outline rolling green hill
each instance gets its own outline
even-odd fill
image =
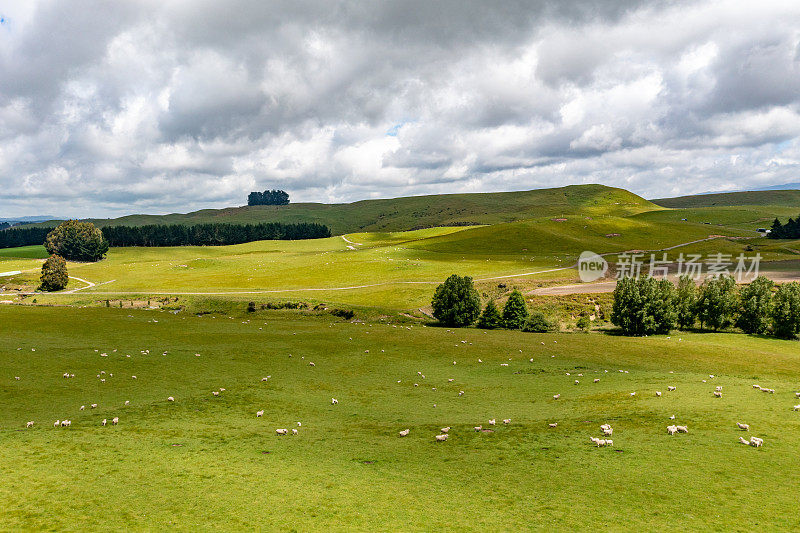
[[[287,223],[312,222],[328,225],[335,234],[363,231],[402,231],[437,226],[493,224],[545,216],[564,216],[572,214],[605,215],[623,216],[660,208],[629,191],[600,185],[572,185],[566,187],[515,192],[455,194],[419,196],[390,199],[366,200],[345,204],[298,203],[285,206],[248,206],[232,208],[203,210],[185,214],[153,215],[132,215],[114,219],[91,219],[97,226],[118,225],[228,223],[281,222]]]
[[[684,196],[672,198],[655,199],[651,201],[660,206],[670,208],[688,208],[730,206],[772,206],[795,207],[800,209],[800,190],[774,190],[772,191],[756,191],[710,194]]]

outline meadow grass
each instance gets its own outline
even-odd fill
[[[599,334],[533,334],[335,321],[277,312],[258,321],[151,311],[5,306],[0,307],[0,509],[0,530],[63,529],[145,530],[168,529],[417,530],[445,529],[542,530],[590,529],[636,530],[672,527],[697,530],[796,530],[800,524],[796,508],[800,415],[792,410],[800,365],[799,343],[731,334],[675,334],[670,337],[628,338]],[[766,439],[761,450],[738,444],[737,421],[751,424],[751,433]],[[614,427],[614,447],[594,448],[588,440],[605,421]],[[691,431],[687,435],[668,436],[665,429],[672,414]],[[444,425],[452,428],[448,442],[434,443],[434,437]],[[492,434],[474,432],[491,418],[499,420]],[[277,437],[275,428],[298,428],[298,436]],[[54,419],[72,419],[72,428],[53,428]],[[100,420],[119,416],[119,426],[100,427]],[[753,381],[777,391],[767,395],[751,388]],[[711,396],[716,384],[724,387],[721,400]],[[401,440],[396,433],[408,427],[411,435]]]

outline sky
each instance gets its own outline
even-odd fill
[[[245,204],[249,191],[279,188],[289,192],[293,201],[336,202],[425,194],[522,190],[596,182],[624,188],[648,198],[762,187],[800,181],[800,7],[798,0],[642,1],[575,0],[478,2],[471,0],[336,1],[140,0],[136,2],[15,0],[0,2],[0,217],[43,214],[78,217],[177,212]]]

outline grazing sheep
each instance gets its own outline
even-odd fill
[[[677,426],[673,425],[669,425],[671,426],[667,426],[667,428],[668,434],[673,435],[678,432]]]
[[[508,367],[510,365],[507,363],[500,363],[500,366]]]
[[[103,419],[101,423],[101,426],[106,426],[107,424],[107,419]]]
[[[556,400],[560,398],[560,394],[557,394],[553,396],[553,399]]]
[[[613,435],[613,429],[609,427],[608,428],[604,428],[602,431],[604,435],[611,436]]]
[[[631,397],[635,396],[636,393],[635,392],[631,392],[630,395]]]
[[[450,383],[454,381],[454,380],[453,378],[449,378],[448,381]]]
[[[98,404],[92,404],[91,403],[90,408],[93,409],[97,408]]]
[[[757,384],[753,384],[753,389],[761,389],[761,386]]]
[[[598,383],[600,380],[600,378],[596,378],[592,381],[595,383]]]
[[[54,427],[60,427],[60,420],[56,420],[54,423]]]
[[[420,385],[418,383],[414,383],[414,387],[418,387]]]
[[[676,426],[678,432],[683,433],[688,433],[688,427],[686,426]]]
[[[404,437],[408,435],[410,433],[410,429],[407,429],[400,431],[399,434],[400,437]]]
[[[69,420],[62,420],[61,423],[61,427],[68,427],[71,425],[71,421]]]
[[[332,397],[331,404],[333,405],[337,405],[339,403],[337,399],[333,398]]]
[[[763,446],[763,439],[755,437],[751,437],[750,441],[750,445],[755,447],[759,447]]]
[[[722,386],[716,386],[715,390],[718,392],[721,392],[722,390]]]
[[[742,437],[739,437],[739,442],[746,445],[750,444],[749,441],[748,441]]]
[[[463,396],[465,392],[462,390],[460,390],[458,394],[458,396]]]
[[[30,428],[33,427],[34,423],[33,421],[28,421],[26,424],[26,428]]]
[[[482,426],[475,426],[473,429],[477,432],[479,432],[483,430]]]
[[[15,380],[18,380],[19,382],[20,378],[19,376],[15,376]]]
[[[676,418],[674,414],[669,417],[670,420],[674,420]]]
[[[315,367],[315,363],[311,362],[309,362],[309,366],[314,367]]]
[[[268,378],[266,377],[264,377],[260,380],[263,382],[269,381],[268,380]]]
[[[659,391],[656,391],[655,395],[657,396],[655,397],[661,397],[662,395],[663,394]]]
[[[132,375],[131,377],[132,379],[136,379],[138,378],[134,375]]]
[[[130,403],[129,399],[128,401],[127,399],[124,403],[125,406],[128,406]]]
[[[506,425],[510,424],[511,420],[512,419],[503,419],[503,424],[507,424]]]
[[[576,383],[576,385],[580,383],[579,380],[575,380],[574,383],[575,385]]]
[[[441,434],[435,436],[435,440],[438,442],[443,442],[447,440],[449,435],[447,434]]]
[[[212,395],[215,396],[219,396],[220,393],[217,391],[212,391]]]
[[[296,435],[298,434],[298,430],[294,428],[290,431],[292,431],[292,435]]]
[[[276,429],[276,434],[282,436],[282,435],[286,435],[288,434],[288,430],[286,429]]]
[[[119,421],[119,419],[118,417],[114,417],[112,420],[112,424],[115,425],[117,425]]]
[[[793,408],[794,411],[800,411],[800,405],[795,405]]]
[[[81,410],[81,411],[85,410],[85,405],[81,405],[81,406],[79,410]]]
[[[800,398],[800,392],[796,392],[795,395],[797,398]]]
[[[605,442],[606,445],[609,446],[613,446],[613,440],[609,439],[606,439]]]
[[[223,392],[227,390],[224,388],[220,388],[219,391],[222,392]]]
[[[736,424],[738,428],[742,430],[749,431],[749,426],[748,424],[744,424],[737,422]]]
[[[674,386],[668,386],[668,391],[675,391],[676,389],[676,387]]]
[[[547,425],[551,428],[553,428],[557,427],[558,424],[556,423],[550,423]]]
[[[264,413],[264,410],[258,410],[256,416],[258,417],[262,417]]]
[[[718,398],[720,398],[722,397],[722,393],[719,391],[714,391],[714,396]]]
[[[167,398],[167,401],[172,402],[176,401],[175,400],[174,397],[171,396]]]
[[[440,431],[442,433],[449,433],[450,428],[451,429],[448,425],[448,427],[441,428]]]
[[[491,419],[488,421],[489,425],[495,425],[496,423],[496,419]]]

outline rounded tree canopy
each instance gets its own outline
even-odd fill
[[[51,255],[44,263],[42,267],[40,282],[41,280],[40,290],[47,291],[56,291],[64,289],[67,285],[68,281],[68,274],[66,262],[63,258],[57,255]]]
[[[102,259],[108,250],[108,243],[103,236],[102,232],[91,223],[74,220],[69,220],[59,225],[47,235],[44,245],[50,255],[56,254],[68,260],[93,262]]]

